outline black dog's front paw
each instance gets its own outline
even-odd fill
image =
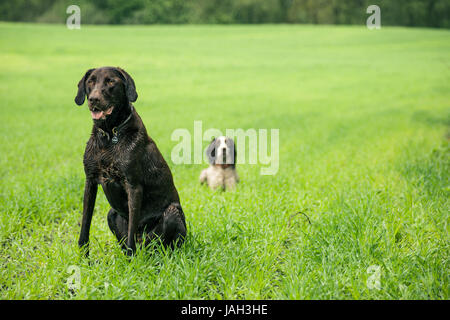
[[[79,240],[78,245],[80,249],[80,251],[84,256],[84,257],[88,258],[89,256],[89,242],[83,241],[84,240]]]
[[[135,250],[133,250],[130,248],[126,248],[125,251],[126,256],[131,258],[132,257],[134,256],[135,252]]]
[[[128,242],[126,246],[124,246],[125,253],[128,257],[132,257],[136,252],[136,245],[137,244]]]
[[[136,249],[133,249],[129,247],[125,246],[123,247],[123,251],[127,258],[132,258],[136,253]]]

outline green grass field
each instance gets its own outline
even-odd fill
[[[359,26],[82,26],[82,30],[67,30],[64,25],[0,24],[0,191],[0,299],[449,299],[449,216],[450,30],[387,28],[372,32]],[[109,205],[100,187],[91,230],[90,259],[81,258],[77,244],[80,227],[84,181],[82,157],[92,124],[87,106],[77,107],[73,101],[77,83],[88,68],[107,65],[121,66],[133,76],[139,96],[135,106],[171,168],[189,227],[186,243],[178,250],[139,251],[130,261],[123,255],[106,222]],[[237,167],[241,180],[236,192],[213,192],[198,184],[198,176],[205,165],[173,165],[169,154],[176,143],[169,138],[176,128],[188,128],[192,133],[194,120],[203,120],[203,128],[280,129],[280,168],[276,176],[260,176],[261,165],[242,164]],[[69,266],[79,267],[81,277],[79,290],[68,290]],[[379,287],[370,284],[378,278]]]

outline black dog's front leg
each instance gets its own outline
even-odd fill
[[[140,218],[140,214],[142,202],[143,189],[141,185],[133,185],[127,184],[128,203],[129,213],[128,228],[127,245],[128,249],[127,251],[127,255],[130,255],[134,253],[136,249],[135,238]]]
[[[85,255],[88,256],[89,254],[89,233],[93,212],[95,204],[98,186],[96,182],[90,179],[86,179],[84,194],[83,205],[83,214],[80,235],[78,243],[79,247],[85,249]]]

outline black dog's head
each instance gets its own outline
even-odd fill
[[[121,68],[109,67],[103,67],[95,69],[89,69],[78,83],[78,92],[75,98],[75,102],[79,105],[83,105],[86,96],[93,120],[105,120],[116,109],[124,106],[128,106],[130,102],[134,102],[137,98],[137,94],[134,81],[128,73]]]
[[[221,136],[212,140],[212,141],[206,151],[210,164],[215,165],[222,166],[223,168],[230,167],[235,167],[236,159],[236,150],[234,141],[230,137]]]

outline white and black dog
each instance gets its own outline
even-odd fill
[[[239,180],[235,167],[236,157],[236,150],[234,140],[224,136],[220,136],[212,140],[206,152],[210,163],[210,166],[202,171],[200,175],[200,184],[207,183],[210,188],[214,190],[220,187],[225,190],[234,189]]]

